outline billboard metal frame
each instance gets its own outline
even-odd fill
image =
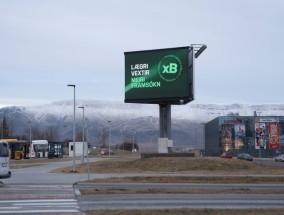
[[[161,145],[157,148],[159,153],[164,153],[164,144],[167,144],[168,150],[171,151],[172,144],[171,137],[171,105],[184,105],[194,100],[194,58],[197,58],[208,46],[201,44],[193,44],[190,46],[162,49],[129,52],[125,52],[125,103],[136,103],[159,104],[160,132],[159,137],[168,140],[166,141],[161,141]],[[153,89],[149,85],[149,81],[160,84],[155,85]],[[165,85],[161,87],[161,83]],[[132,89],[133,91],[129,93]]]
[[[193,100],[194,100],[194,71],[193,66],[194,50],[192,46],[186,46],[184,47],[180,47],[161,49],[127,52],[124,53],[125,57],[125,103],[167,104],[176,104],[174,105],[186,104]],[[182,54],[181,65],[185,65],[186,68],[182,68],[181,75],[178,80],[170,81],[166,81],[159,77],[158,64],[166,57],[171,56],[175,57],[177,52],[185,51],[187,49],[186,58]],[[153,81],[153,83],[158,80],[162,87],[152,88],[145,88],[129,89],[131,84],[131,79],[133,78],[130,73],[133,65],[146,65],[148,73],[143,77],[142,75],[142,80],[149,79],[148,81]],[[146,71],[142,69],[139,71]],[[150,82],[146,82],[147,85]]]

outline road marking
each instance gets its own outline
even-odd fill
[[[81,196],[81,193],[79,189],[75,188],[74,191],[76,196]]]
[[[32,200],[8,200],[0,201],[0,206],[5,205],[4,207],[0,207],[0,214],[28,214],[49,213],[54,213],[58,214],[63,213],[76,213],[81,214],[80,209],[78,203],[76,199],[36,199]],[[6,206],[10,204],[10,207]]]
[[[20,209],[22,207],[0,207],[0,212],[5,209]]]
[[[67,210],[24,210],[16,211],[10,210],[4,211],[0,211],[0,214],[22,214],[27,213],[25,214],[41,213],[80,213],[80,211],[73,209],[75,210],[69,209],[65,209]]]
[[[73,198],[76,196],[73,194],[0,194],[0,200],[5,199],[38,199],[56,199],[60,198],[62,199],[69,198]]]
[[[33,200],[6,200],[0,201],[0,205],[2,203],[11,203],[22,202],[20,203],[24,202],[28,202],[26,203],[31,202],[55,202],[53,201],[60,202],[77,202],[77,200],[75,199],[37,199]]]
[[[73,202],[75,203],[61,203],[55,202],[53,203],[22,203],[12,204],[15,206],[43,206],[45,205],[52,206],[56,205],[54,206],[61,205],[77,205],[77,203]]]

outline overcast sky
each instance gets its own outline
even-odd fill
[[[73,89],[66,84],[76,84],[76,99],[107,100],[124,101],[124,52],[142,50],[187,46],[196,43],[205,43],[208,47],[196,61],[196,69],[195,80],[196,86],[195,103],[244,103],[251,104],[274,103],[284,103],[284,75],[283,71],[284,61],[284,1],[279,0],[144,0],[102,0],[0,0],[0,107],[15,105],[25,105],[44,104],[60,100],[73,100]]]

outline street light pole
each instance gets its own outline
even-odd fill
[[[1,126],[2,127],[1,132],[1,139],[3,139],[4,133],[3,129],[4,131],[4,124],[3,126],[4,122],[4,114],[2,114],[3,116]]]
[[[73,167],[72,171],[75,172],[76,172],[75,168],[75,164],[76,150],[76,141],[75,137],[76,139],[75,132],[76,132],[75,129],[75,90],[76,86],[72,84],[68,84],[67,86],[69,87],[73,87],[74,89],[74,95],[73,110]]]
[[[261,158],[261,143],[260,145],[261,141],[260,139],[261,137],[260,135],[259,140],[259,158]],[[260,132],[260,116],[261,112],[260,111],[256,113],[260,114],[259,115],[258,122],[258,129]]]
[[[108,147],[109,157],[110,155],[110,137],[111,139],[110,135],[111,133],[110,132],[110,128],[111,120],[106,121],[109,123],[109,134],[108,143]]]
[[[82,148],[82,152],[81,163],[84,163],[84,155],[85,149],[85,145],[84,141],[85,143],[84,137],[85,139],[85,121],[84,110],[84,106],[80,106],[82,107],[78,107],[83,110],[83,135],[82,142],[83,140]]]
[[[31,138],[32,140],[31,135],[31,121],[28,121],[29,125],[29,139],[31,145]]]
[[[132,148],[132,152],[134,152],[134,139],[135,129],[132,129],[133,133],[133,141]]]
[[[196,151],[198,146],[197,139],[198,141],[197,134],[197,124],[195,124],[195,149]]]
[[[88,152],[87,150],[87,168],[88,176],[88,180],[90,180],[90,176],[89,161],[89,147],[88,147],[87,148]],[[88,120],[86,117],[86,138],[87,146],[88,146],[88,124]]]

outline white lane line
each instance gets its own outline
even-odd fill
[[[52,206],[56,205],[54,206],[61,205],[77,205],[77,203],[59,203],[53,202],[55,203],[16,203],[12,205],[17,206],[34,206],[32,205],[37,206],[49,205]]]
[[[26,214],[41,213],[77,213],[81,211],[77,210],[67,209],[65,210],[26,210],[16,211],[10,210],[2,211],[1,209],[0,214],[21,214],[28,213]]]
[[[18,203],[16,202],[22,203],[27,202],[25,203],[32,202],[77,202],[77,200],[73,199],[35,199],[31,200],[2,200],[1,199],[0,204],[4,203],[2,204],[9,203]]]
[[[0,207],[0,212],[5,209],[7,210],[8,209],[19,209],[23,207]]]

